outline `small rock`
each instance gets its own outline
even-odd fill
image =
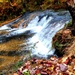
[[[59,64],[60,69],[61,71],[65,71],[69,68],[64,64]]]

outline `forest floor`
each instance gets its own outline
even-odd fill
[[[54,0],[35,0],[37,1],[33,0],[29,1],[25,0],[26,1],[20,0],[15,0],[17,1],[13,0],[0,0],[0,11],[1,9],[0,14],[0,23],[2,23],[7,20],[9,20],[15,18],[20,15],[25,13],[27,11],[31,11],[29,12],[40,10],[53,9],[57,10],[58,9],[66,9],[66,5],[62,2],[58,1],[54,2]]]

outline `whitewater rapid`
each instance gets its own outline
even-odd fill
[[[27,46],[23,47],[23,50],[30,50],[31,52],[31,54],[32,56],[43,57],[47,58],[47,56],[52,55],[54,55],[55,50],[56,49],[52,48],[52,39],[56,33],[58,31],[63,28],[65,24],[69,22],[71,18],[69,12],[67,11],[62,11],[58,12],[51,10],[48,10],[44,11],[38,11],[40,12],[36,11],[38,12],[27,13],[16,20],[1,27],[0,28],[1,31],[4,30],[9,33],[0,36],[0,42],[2,43],[3,41],[12,37],[13,38],[17,36],[21,37],[22,35],[25,36],[33,35],[27,38],[25,38],[26,40],[25,44],[24,42],[23,45],[26,44],[27,41]],[[20,23],[18,28],[12,28],[12,25],[16,23],[22,19],[24,19],[24,21]],[[22,27],[25,25],[23,24],[27,24],[26,28]]]

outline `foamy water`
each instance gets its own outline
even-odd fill
[[[24,50],[24,47],[27,51],[27,49],[31,51],[31,55],[36,55],[38,57],[43,57],[47,58],[48,55],[54,55],[55,50],[56,49],[52,48],[52,40],[53,36],[57,33],[56,32],[64,27],[64,25],[70,21],[70,15],[68,11],[54,12],[56,11],[50,10],[46,10],[48,11],[38,12],[29,13],[27,17],[27,15],[25,15],[18,19],[12,22],[1,27],[0,26],[0,30],[4,30],[10,33],[2,35],[0,37],[0,42],[4,42],[2,40],[12,37],[15,38],[13,37],[17,36],[21,37],[23,35],[28,36],[32,34],[34,34],[34,35],[28,38],[26,38],[28,46],[23,47]],[[24,21],[20,23],[18,28],[12,28],[11,26],[21,20],[22,18]],[[22,26],[25,24],[27,24],[27,27],[25,28]],[[30,16],[33,15],[33,17],[32,18],[31,20]],[[29,48],[32,47],[34,48]],[[33,14],[35,14],[34,16]]]

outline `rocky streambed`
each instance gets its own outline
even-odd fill
[[[47,59],[49,57],[53,55],[55,55],[55,50],[52,46],[52,39],[58,30],[62,29],[63,28],[65,24],[69,22],[71,18],[69,12],[67,11],[57,11],[51,10],[47,10],[45,11],[41,11],[31,12],[33,13],[28,12],[24,15],[17,19],[7,24],[1,26],[0,29],[0,62],[1,60],[0,65],[0,72],[1,74],[5,74],[5,75],[10,72],[12,72],[10,68],[10,67],[12,68],[11,66],[19,61],[24,61],[30,57],[41,58]]]

